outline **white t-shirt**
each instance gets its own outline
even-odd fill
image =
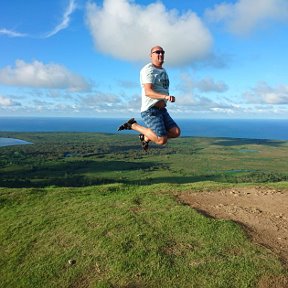
[[[145,95],[144,85],[143,84],[149,83],[153,84],[153,90],[157,92],[165,95],[169,95],[169,79],[165,69],[163,68],[160,69],[155,67],[152,63],[149,63],[142,68],[140,72],[140,80],[142,91],[142,97],[141,112],[148,110],[149,108],[153,106],[158,102],[161,100],[159,99],[153,99]]]

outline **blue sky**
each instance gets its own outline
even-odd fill
[[[169,103],[169,111],[176,118],[288,118],[288,56],[288,0],[282,0],[229,0],[189,0],[185,1],[165,0],[160,1],[138,0],[131,1],[127,0],[56,0],[44,1],[0,0],[0,116],[46,116],[77,117],[140,117],[140,96],[139,71],[143,65],[149,62],[149,49],[155,45],[161,45],[166,51],[165,67],[169,74],[170,82],[170,94],[176,96],[176,103]]]

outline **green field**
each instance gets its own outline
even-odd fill
[[[263,185],[280,189],[288,187],[288,165],[287,160],[288,142],[244,139],[181,138],[173,140],[165,147],[152,146],[148,154],[142,151],[136,135],[116,135],[89,133],[1,133],[0,137],[11,137],[28,141],[35,144],[0,148],[0,226],[0,287],[174,287],[257,287],[262,279],[275,279],[288,276],[284,265],[269,251],[250,242],[242,228],[233,222],[208,218],[178,201],[177,192],[188,193],[239,186]]]

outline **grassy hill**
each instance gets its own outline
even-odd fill
[[[172,141],[165,147],[152,146],[149,153],[142,152],[135,136],[86,133],[4,133],[0,136],[19,138],[35,144],[31,145],[4,147],[0,148],[0,255],[0,287],[166,287],[256,287],[266,279],[276,279],[287,276],[287,271],[277,257],[264,248],[250,242],[242,228],[234,222],[208,218],[179,202],[176,196],[178,192],[215,190],[240,185],[269,185],[279,189],[288,187],[287,159],[288,143],[283,141],[235,139],[183,138]]]

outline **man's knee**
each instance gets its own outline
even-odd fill
[[[178,127],[174,127],[170,129],[169,132],[169,136],[172,138],[176,138],[180,136],[181,132],[180,128]]]
[[[161,137],[158,137],[157,142],[158,145],[165,145],[167,142],[167,137],[165,136]]]
[[[175,138],[180,136],[181,132],[180,128],[179,127],[175,127]]]

